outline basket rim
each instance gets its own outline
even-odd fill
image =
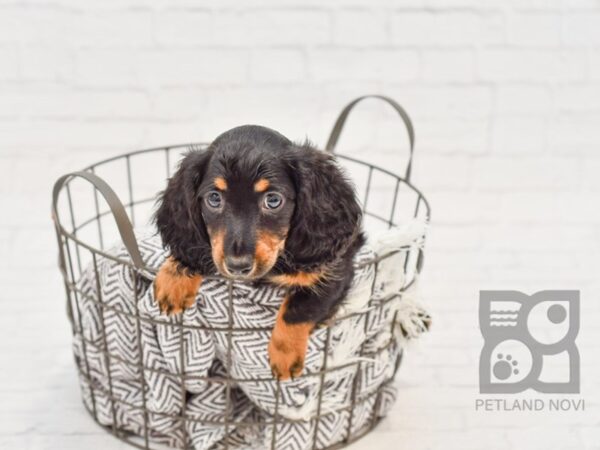
[[[205,150],[211,144],[208,142],[190,142],[185,143],[152,147],[134,150],[109,157],[84,167],[82,170],[87,171],[94,171],[96,167],[115,161],[122,158],[128,158],[142,154],[158,151],[170,151],[174,149]],[[355,157],[333,152],[334,157],[343,159],[366,166],[390,176],[414,190],[419,196],[425,204],[427,215],[427,222],[430,222],[431,209],[428,201],[424,193],[419,189],[408,179],[391,171],[374,164],[365,161]]]
[[[136,266],[133,261],[121,258],[113,254],[109,253],[110,249],[103,249],[86,242],[77,236],[77,231],[111,213],[109,209],[82,221],[79,225],[72,224],[73,230],[69,231],[56,217],[55,222],[57,233],[61,236],[104,258],[133,267],[148,278],[152,278],[158,269],[143,262],[142,268]],[[122,160],[128,161],[133,157],[154,152],[165,152],[168,162],[170,153],[174,150],[204,151],[211,144],[204,142],[192,142],[190,143],[158,146],[130,151],[109,157],[91,164],[83,168],[82,171],[94,174],[97,168],[115,161]],[[377,165],[367,162],[355,157],[334,153],[334,157],[365,166],[369,169],[369,180],[374,170],[393,178],[395,182],[395,197],[401,184],[405,185],[417,195],[417,204],[423,203],[425,210],[424,224],[429,224],[431,219],[431,208],[425,195],[410,181],[403,177]],[[376,255],[361,262],[358,268],[377,263],[397,253],[409,250],[415,246],[419,247],[418,238],[409,244],[404,245],[382,255]],[[390,218],[386,219],[378,214],[363,210],[363,215],[372,217],[382,222],[388,223],[390,227],[398,227]],[[122,204],[126,207],[130,207],[134,205],[155,201],[156,197],[154,196]],[[68,189],[71,182],[75,178],[74,176],[67,179],[58,192]],[[230,279],[218,274],[210,277],[224,281]],[[235,280],[244,283],[252,283],[244,280]]]

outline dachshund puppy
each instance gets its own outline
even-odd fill
[[[347,292],[353,276],[353,257],[364,241],[361,229],[361,210],[356,200],[354,190],[335,163],[333,157],[306,144],[296,145],[279,133],[265,127],[246,125],[222,133],[205,151],[193,151],[186,155],[159,200],[155,221],[170,256],[161,267],[155,280],[155,293],[161,312],[175,314],[192,305],[204,276],[217,274],[243,280],[263,280],[287,288],[287,294],[279,310],[268,348],[271,367],[275,376],[283,380],[301,375],[309,336],[314,327],[332,317]]]

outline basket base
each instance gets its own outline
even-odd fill
[[[112,427],[103,425],[96,421],[94,415],[93,411],[89,408],[85,402],[82,402],[85,409],[89,414],[93,421],[102,429],[121,441],[135,448],[143,450],[171,450],[174,448],[157,443],[151,442],[149,439],[148,446],[145,442],[144,438],[131,433],[112,428]],[[379,417],[374,420],[371,423],[366,429],[344,441],[329,446],[316,449],[314,450],[336,450],[345,448],[363,438],[374,430],[385,417]],[[185,449],[193,450],[192,446]]]

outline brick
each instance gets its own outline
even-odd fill
[[[480,186],[477,186],[477,192],[471,192],[467,193],[461,192],[432,191],[428,189],[425,193],[433,209],[432,214],[434,221],[442,225],[459,226],[464,226],[476,224],[488,224],[495,223],[500,220],[503,216],[501,209],[504,194],[496,192],[481,192]],[[447,177],[452,178],[455,174],[449,173]],[[417,178],[415,178],[416,182],[420,185]]]
[[[475,120],[486,119],[492,114],[493,102],[493,91],[489,87],[469,84],[464,85],[448,84],[439,84],[424,87],[419,83],[415,86],[390,87],[387,93],[397,100],[409,113],[416,127],[419,128],[420,119],[442,119],[446,120],[450,117],[455,118]],[[392,119],[397,121],[397,116],[391,115]],[[418,132],[420,138],[423,134]]]
[[[591,207],[593,205],[597,203],[597,193],[583,193],[571,194],[562,192],[558,195],[556,200],[558,204],[558,208],[561,213],[562,222],[568,224],[587,224],[600,222],[600,209]]]
[[[170,89],[166,88],[150,93],[148,101],[151,106],[151,114],[153,118],[179,122],[183,120],[190,120],[194,122],[202,124],[203,130],[210,119],[210,113],[208,103],[208,95],[205,89],[188,87],[184,87]],[[146,96],[142,97],[134,96],[134,99],[146,101]]]
[[[399,82],[417,79],[419,68],[419,62],[417,53],[409,50],[372,50],[366,51],[335,49],[319,50],[309,53],[309,68],[311,76],[318,81],[339,81],[343,80],[366,81],[376,81]]]
[[[50,42],[57,44],[67,44],[72,35],[64,31],[71,30],[75,19],[77,15],[75,12],[57,8],[49,7],[21,7],[18,5],[14,4],[0,9],[0,43],[12,43],[17,42],[21,44],[47,44]]]
[[[218,134],[234,126],[247,123],[253,123],[265,125],[276,129],[291,139],[301,141],[307,136],[315,139],[315,135],[311,130],[309,123],[316,115],[316,107],[321,97],[321,91],[300,86],[296,86],[248,86],[209,90],[208,100],[209,110],[212,117],[210,124],[213,132],[207,136],[213,138]],[[330,117],[327,123],[329,129],[334,118]],[[287,114],[281,114],[284,110]]]
[[[495,98],[497,112],[502,115],[508,115],[517,114],[521,115],[526,114],[542,116],[553,113],[553,103],[552,92],[549,87],[525,84],[521,85],[508,84],[506,85],[502,84],[497,86]]]
[[[585,9],[589,9],[593,4],[593,0],[567,0],[569,1],[561,0],[511,0],[510,4],[511,8],[528,12],[544,12],[553,11],[560,12],[566,9],[570,10]]]
[[[575,188],[578,177],[577,162],[576,158],[560,157],[522,157],[518,158],[510,157],[487,157],[473,162],[474,183],[480,190],[510,190],[519,192],[523,190],[544,190],[548,191],[570,189]]]
[[[0,45],[0,61],[2,61],[0,72],[0,80],[14,80],[18,78],[20,73],[18,52],[16,47]]]
[[[214,39],[213,28],[213,15],[210,11],[180,10],[175,11],[166,11],[160,14],[158,20],[155,21],[157,42],[169,45],[174,44],[188,46],[202,45],[206,46],[220,43]]]
[[[287,45],[303,45],[326,44],[330,42],[330,15],[325,11],[295,10],[286,11],[270,10],[244,11],[242,18],[247,34],[242,42],[249,44],[276,46]]]
[[[513,45],[522,46],[549,47],[555,47],[560,45],[561,35],[561,15],[553,13],[544,13],[536,12],[534,13],[525,13],[511,14],[508,19],[508,25],[509,43]]]
[[[493,101],[492,89],[486,86],[460,85],[433,85],[425,86],[421,83],[412,83],[408,85],[395,85],[389,84],[384,93],[399,102],[408,112],[413,122],[417,137],[417,149],[419,149],[423,138],[436,138],[429,134],[432,127],[439,127],[439,132],[445,131],[445,125],[451,127],[455,124],[446,122],[451,118],[480,122],[488,119],[492,113]],[[394,150],[405,143],[404,127],[400,119],[392,108],[382,102],[374,100],[366,100],[354,109],[348,122],[355,124],[349,128],[353,134],[366,133],[366,139],[373,139],[373,133],[369,133],[369,128],[360,124],[376,123],[382,140],[377,142],[385,145],[387,141],[392,144],[384,148]],[[350,99],[367,92],[377,92],[379,88],[373,88],[364,82],[359,87],[351,86],[332,86],[325,94],[314,95],[320,100],[322,112],[319,118],[320,125],[326,124],[324,134],[330,131],[331,123],[343,107]],[[474,130],[476,136],[487,133],[485,129]]]
[[[454,351],[446,349],[428,349],[423,356],[422,362],[428,366],[450,365],[451,366],[468,366],[476,361],[459,349],[455,349]],[[444,318],[448,321],[456,320],[456,314]],[[444,320],[442,317],[440,320]]]
[[[593,12],[586,12],[566,14],[564,17],[564,25],[563,40],[565,44],[572,45],[596,45],[600,44],[600,28],[598,25],[600,22],[600,13],[597,11]]]
[[[95,2],[87,4],[83,4],[77,0],[32,0],[32,3],[55,5],[59,5],[65,9],[79,12],[83,11],[88,12],[113,12],[117,14],[126,10],[148,10],[157,9],[163,5],[159,2],[155,2],[152,4],[144,0],[128,0],[124,2],[121,0],[106,0],[102,2]],[[172,0],[169,4],[175,5],[184,0]],[[200,3],[200,0],[197,1],[196,4]]]
[[[583,188],[593,192],[597,192],[600,191],[600,159],[596,158],[586,158],[583,163],[583,167],[582,184]]]
[[[419,123],[419,145],[420,151],[438,153],[485,154],[488,150],[488,119],[469,118],[461,119],[447,117],[445,118],[422,120]]]
[[[75,40],[70,44],[80,47],[107,47],[114,46],[131,47],[148,46],[154,44],[153,30],[154,16],[150,11],[140,10],[132,11],[100,11],[79,15],[74,19],[72,24]]]
[[[518,117],[510,116],[508,117],[498,117],[494,122],[492,129],[492,151],[499,154],[516,154],[520,155],[529,154],[539,154],[545,152],[546,136],[546,122],[544,118],[539,116],[531,117]]]
[[[78,85],[89,86],[98,86],[139,87],[142,79],[138,53],[132,49],[122,49],[88,49],[78,51],[75,56],[75,77]]]
[[[9,195],[10,192],[12,192],[14,179],[14,172],[15,158],[8,155],[4,156],[0,154],[0,195]]]
[[[308,0],[304,1],[296,0],[258,0],[251,3],[253,4],[241,4],[236,0],[221,0],[217,6],[212,0],[171,0],[164,3],[157,3],[154,7],[160,11],[170,9],[185,10],[212,9],[222,11],[234,11],[243,12],[249,10],[274,10],[283,12],[288,11],[292,12],[303,9],[311,10],[318,9],[324,5],[317,0]],[[362,1],[364,5],[365,0],[348,0],[348,6],[352,6],[355,3],[360,6]],[[377,0],[373,3],[384,3],[388,0]],[[111,0],[114,1],[118,3],[118,0]],[[77,0],[68,0],[72,2]],[[143,2],[143,0],[134,0],[139,1]]]
[[[107,119],[114,118],[124,118],[135,119],[152,117],[152,104],[148,95],[142,92],[132,91],[113,92],[99,91],[73,90],[69,89],[48,91],[42,88],[32,88],[28,86],[25,88],[15,89],[10,92],[1,94],[3,101],[0,105],[0,116],[4,115],[15,114],[37,119],[57,119],[62,118],[72,120],[83,118]]]
[[[388,7],[391,5],[398,8],[421,9],[427,6],[428,0],[394,0],[391,3],[390,0],[343,0],[343,3],[339,2],[343,7],[353,8],[354,7],[364,7],[366,6],[371,7],[375,5],[379,7]],[[292,2],[299,0],[286,0]],[[269,0],[272,1],[278,1],[276,0]],[[301,4],[303,2],[298,2]],[[322,3],[319,4],[322,6]]]
[[[24,29],[20,26],[23,22],[24,13],[20,9],[13,7],[2,7],[0,15],[0,43],[17,42],[24,40]]]
[[[22,228],[14,233],[12,247],[12,251],[8,254],[14,268],[24,268],[55,267],[57,253],[55,232],[52,226],[36,229],[26,228]],[[18,256],[21,254],[35,255],[35,258],[31,258],[24,261]]]
[[[8,164],[10,170],[13,172],[9,179],[10,183],[9,190],[12,195],[18,195],[22,198],[33,197],[40,195],[40,185],[51,185],[60,174],[60,172],[67,170],[65,159],[56,156],[56,152],[53,154],[25,154],[15,158]],[[26,176],[20,176],[16,174],[26,174]]]
[[[31,150],[51,152],[61,152],[69,149],[71,150],[86,151],[90,149],[112,149],[113,154],[117,149],[134,148],[139,146],[146,128],[157,124],[139,122],[135,124],[126,123],[117,119],[110,121],[104,120],[84,122],[76,122],[61,120],[31,120],[23,122],[4,123],[0,130],[0,138],[4,143],[4,152],[17,153],[24,150]],[[34,129],[35,133],[30,132]]]
[[[448,82],[460,82],[465,83],[473,80],[475,71],[475,61],[473,52],[469,50],[425,50],[422,54],[422,76],[425,81]]]
[[[478,11],[497,10],[497,5],[492,2],[487,2],[483,3],[476,0],[427,0],[425,7],[426,6],[435,10],[441,10],[443,11],[451,9],[477,9]],[[415,5],[415,9],[423,9],[422,6]]]
[[[44,81],[68,83],[73,81],[74,69],[74,58],[70,50],[64,46],[36,46],[25,46],[20,53],[21,73],[21,79],[29,81]]]
[[[597,128],[600,118],[600,114],[585,114],[576,116],[570,115],[565,115],[555,116],[549,125],[548,142],[548,147],[551,152],[558,154],[584,154],[597,155],[597,150],[600,143],[600,136]]]
[[[447,226],[441,227],[432,232],[430,238],[428,235],[428,244],[437,249],[448,251],[456,250],[465,251],[477,250],[483,245],[481,229],[479,226],[466,225],[462,224],[458,226]],[[438,216],[437,223],[444,223],[445,218]]]
[[[546,426],[532,426],[525,429],[515,429],[506,435],[510,446],[515,447],[526,446],[526,448],[533,448],[534,446],[538,448],[551,447],[569,449],[583,448],[583,443],[580,437],[575,430],[564,429],[560,435],[553,433],[548,433]]]
[[[152,105],[151,100],[147,93],[136,91],[120,91],[114,92],[92,91],[85,91],[83,92],[69,92],[63,99],[63,107],[62,111],[69,113],[74,117],[82,117],[88,119],[113,119],[117,118],[132,119],[143,119],[152,118]],[[51,111],[47,112],[46,117],[52,116]]]
[[[160,123],[147,127],[140,145],[143,147],[152,147],[157,145],[165,145],[176,144],[184,142],[210,142],[221,132],[226,128],[217,129],[208,116],[209,112],[202,111],[201,113],[194,115],[190,118],[175,120],[176,118],[181,117],[178,112],[172,116],[172,122]],[[172,159],[174,162],[180,159],[174,156]],[[176,108],[176,105],[170,105],[169,108]]]
[[[268,83],[276,83],[300,81],[305,77],[306,67],[304,55],[301,51],[295,50],[275,49],[271,50],[263,49],[255,51],[252,55],[250,63],[250,76],[253,81]]]
[[[333,40],[334,44],[364,47],[372,45],[381,45],[387,42],[387,16],[382,10],[374,10],[362,9],[360,10],[342,10],[335,13],[333,23]]]
[[[197,86],[232,84],[246,82],[247,76],[248,56],[246,52],[239,50],[195,49],[177,49],[179,50],[145,52],[140,56],[141,76],[148,85],[173,86]]]
[[[498,205],[501,216],[508,218],[514,223],[542,223],[559,220],[562,214],[559,208],[559,204],[556,196],[551,196],[542,192],[534,193],[521,191],[518,195],[504,194]],[[542,230],[537,228],[542,234]]]
[[[444,367],[440,369],[440,377],[445,380],[445,384],[456,388],[459,387],[473,387],[477,386],[477,370],[465,371],[464,368],[450,367]],[[477,447],[470,447],[476,443],[473,439],[470,444],[467,444],[469,440],[466,436],[460,439],[461,443],[456,442],[462,448],[475,448]]]
[[[35,196],[23,194],[19,195],[13,194],[8,196],[0,196],[0,208],[4,211],[10,211],[10,214],[4,214],[0,215],[0,227],[23,227],[24,223],[32,227],[46,227],[51,226],[51,220],[49,206],[49,195],[37,195]],[[26,173],[20,176],[27,177]],[[33,177],[28,178],[35,182]],[[36,214],[31,212],[36,210]]]
[[[590,78],[595,81],[600,81],[600,50],[593,50],[595,51],[590,51],[589,56],[590,54],[590,60],[589,64],[590,68]]]
[[[559,113],[600,113],[600,102],[597,100],[600,99],[600,84],[585,84],[583,85],[573,85],[559,86],[555,89],[556,107]]]
[[[405,432],[412,430],[418,432],[435,432],[440,433],[450,431],[458,431],[464,428],[464,419],[460,414],[448,415],[448,411],[441,409],[435,409],[430,411],[412,408],[408,410],[405,408],[390,413],[390,420],[383,421],[380,431],[384,434],[388,434],[399,429],[399,425]],[[449,351],[449,356],[456,356],[460,358],[459,352],[453,353]],[[439,354],[432,356],[441,356]],[[429,368],[424,369],[429,371]],[[406,390],[402,389],[403,393]],[[428,416],[428,421],[425,417]]]
[[[443,192],[459,190],[463,190],[469,187],[471,178],[470,161],[470,157],[456,155],[452,156],[435,156],[419,154],[417,149],[413,165],[413,179],[418,181],[420,188],[428,192],[434,190],[438,190]]]
[[[77,59],[76,72],[79,83],[88,86],[140,87],[153,88],[159,86],[171,86],[175,87],[213,85],[239,83],[247,78],[247,55],[241,50],[189,49],[139,51],[123,49],[116,50],[98,49],[92,51],[80,52]]]
[[[250,38],[248,30],[249,25],[242,11],[235,9],[214,10],[212,17],[212,25],[213,41],[219,43],[220,46],[252,46],[257,44]]]
[[[591,448],[595,445],[600,441],[600,431],[596,425],[595,427],[592,423],[592,426],[581,427],[579,430],[582,442],[582,447],[587,447]]]
[[[4,227],[0,227],[0,251],[2,255],[7,255],[11,252],[13,245],[13,237],[14,233],[13,229]],[[8,265],[8,261],[0,262],[0,267],[4,267]],[[3,195],[7,195],[4,192],[3,190]]]
[[[517,81],[535,81],[542,82],[582,80],[585,76],[586,70],[586,58],[585,53],[579,50],[560,51],[507,49],[490,49],[481,51],[479,55],[479,74],[483,80],[500,82]]]
[[[391,21],[391,32],[392,42],[397,45],[424,46],[430,45],[449,46],[471,46],[475,43],[482,44],[498,44],[504,42],[505,38],[504,22],[502,16],[498,14],[477,14],[469,12],[448,11],[438,12],[421,12],[404,11],[393,14]]]

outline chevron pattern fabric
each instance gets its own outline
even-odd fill
[[[400,363],[404,342],[427,330],[431,318],[418,302],[416,284],[399,294],[409,281],[402,268],[408,255],[422,245],[427,227],[411,227],[411,231],[396,229],[374,237],[355,257],[356,272],[351,290],[332,324],[314,331],[309,342],[304,377],[279,383],[272,378],[266,347],[285,291],[265,283],[249,284],[210,279],[203,283],[194,306],[178,316],[167,317],[161,314],[153,297],[152,278],[110,258],[98,258],[95,265],[88,267],[77,284],[76,297],[78,315],[73,344],[84,402],[99,423],[109,426],[132,439],[179,448],[210,449],[260,449],[269,448],[297,450],[326,448],[365,431],[388,412],[395,400],[396,392],[392,381]],[[143,258],[148,267],[159,267],[165,257],[161,240],[154,234],[139,232],[138,241]],[[397,251],[379,270],[369,261],[392,251]],[[129,259],[125,248],[116,245],[109,253],[121,259]]]

